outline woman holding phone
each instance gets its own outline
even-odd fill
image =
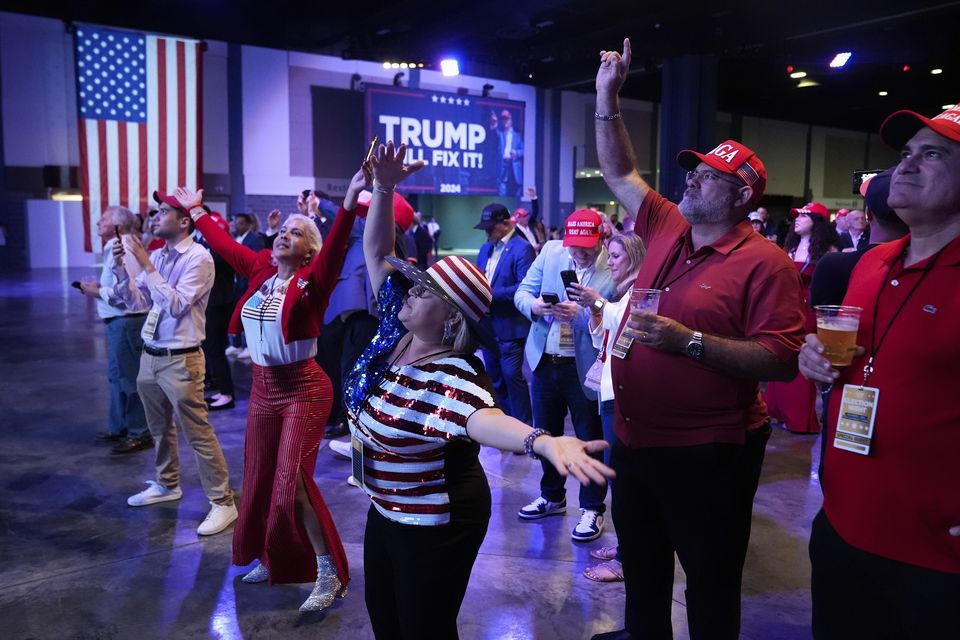
[[[614,391],[612,379],[610,352],[617,339],[617,332],[624,314],[629,305],[630,289],[635,281],[645,255],[645,247],[641,238],[631,232],[614,234],[610,239],[607,246],[610,271],[616,287],[614,294],[607,300],[596,291],[575,283],[568,285],[568,295],[590,311],[589,325],[595,346],[600,349],[597,363],[591,371],[600,370],[600,376],[594,379],[599,388],[600,412],[604,438],[612,447],[614,443]],[[623,582],[623,570],[619,557],[619,545],[591,550],[590,556],[602,562],[584,570],[583,575],[594,582]],[[609,447],[605,452],[605,463],[609,464]]]
[[[342,265],[354,219],[357,198],[367,181],[363,168],[354,175],[326,242],[322,240],[314,221],[300,214],[292,214],[283,222],[271,250],[254,251],[236,242],[207,215],[202,205],[202,190],[195,194],[181,187],[173,195],[189,213],[206,240],[250,284],[235,308],[230,325],[231,333],[245,332],[253,366],[253,377],[246,428],[242,498],[233,541],[233,562],[242,566],[259,559],[259,564],[242,578],[244,582],[298,583],[315,580],[315,587],[299,611],[318,611],[329,607],[337,596],[344,597],[349,577],[347,561],[337,529],[313,478],[317,454],[333,399],[330,381],[314,360],[322,319]]]

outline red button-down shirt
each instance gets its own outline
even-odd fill
[[[861,384],[868,354],[855,359],[834,385],[823,446],[827,447],[823,472],[824,508],[831,524],[849,545],[887,558],[940,571],[960,574],[960,537],[949,536],[948,530],[960,522],[960,364],[960,237],[950,242],[897,316],[897,310],[917,284],[933,257],[904,269],[902,257],[910,236],[866,251],[853,272],[844,304],[863,307],[856,343],[870,350],[871,336],[876,329],[876,342],[889,325],[890,329],[876,356],[867,385],[880,389],[870,454],[865,456],[834,448],[833,441],[844,384]],[[872,322],[875,309],[877,313],[876,328]]]
[[[637,213],[635,231],[647,244],[646,256],[634,287],[663,289],[659,304],[659,315],[677,320],[692,330],[721,337],[754,340],[790,366],[795,366],[803,335],[804,315],[800,278],[794,265],[783,251],[753,231],[746,219],[712,244],[694,252],[690,227],[675,205],[651,190]],[[758,395],[758,381],[739,377],[714,369],[683,354],[662,352],[635,342],[624,359],[611,358],[615,398],[615,433],[629,447],[688,446],[719,442],[743,444],[746,429],[756,428],[767,417]]]

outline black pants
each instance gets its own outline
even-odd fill
[[[921,640],[957,637],[960,633],[960,575],[936,571],[895,561],[863,551],[848,544],[836,533],[822,509],[814,519],[809,549],[812,566],[813,634],[817,640],[861,638],[870,639],[912,639]]]
[[[231,303],[209,304],[205,312],[206,322],[206,337],[202,345],[209,377],[213,382],[215,388],[222,394],[234,396],[234,386],[229,362],[225,354],[225,350],[228,346],[227,333],[230,321],[235,304]]]
[[[487,521],[480,524],[451,524],[440,526],[415,526],[400,524],[386,519],[372,505],[368,513],[364,542],[364,566],[365,600],[375,637],[379,640],[445,640],[459,638],[456,621],[474,563],[487,529]]]
[[[347,375],[375,335],[378,324],[377,318],[365,312],[358,311],[351,314],[343,321],[338,317],[323,327],[318,344],[317,362],[330,378],[334,394],[331,412],[327,424],[337,424],[345,419],[345,414],[342,391],[342,384]]]
[[[619,538],[621,558],[626,579],[625,628],[634,636],[649,639],[672,638],[671,615],[675,552],[687,576],[686,599],[690,638],[737,638],[739,634],[742,567],[749,536],[753,496],[756,490],[765,437],[755,432],[744,445],[712,444],[695,446],[630,449],[617,440],[610,459],[618,477],[613,485],[613,515]]]

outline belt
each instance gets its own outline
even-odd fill
[[[196,352],[200,350],[200,346],[172,349],[159,349],[144,345],[142,350],[149,355],[159,357],[179,355]]]
[[[146,316],[148,314],[145,312],[143,313],[127,314],[105,318],[104,321],[105,324],[109,324],[115,320],[124,319],[138,318]]]
[[[563,356],[552,354],[544,353],[542,358],[553,364],[559,365],[566,364],[575,364],[576,360],[575,356]]]

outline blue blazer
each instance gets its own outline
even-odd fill
[[[362,242],[366,218],[356,218],[353,225],[347,247],[344,262],[339,275],[336,287],[331,296],[324,317],[324,324],[330,324],[339,314],[357,311],[363,311],[371,315],[376,316],[376,294],[373,290],[366,268]]]
[[[515,231],[503,250],[490,283],[493,295],[491,307],[491,321],[498,340],[516,340],[526,337],[530,328],[530,321],[514,306],[514,297],[520,283],[524,278],[535,258],[535,251],[522,233]],[[480,249],[477,260],[478,268],[484,273],[493,245],[489,242],[485,242]]]
[[[525,356],[531,369],[535,370],[543,356],[552,319],[531,315],[532,303],[544,292],[555,292],[563,301],[566,297],[560,272],[572,268],[572,261],[561,240],[553,240],[545,243],[517,290],[514,299],[516,307],[532,322],[525,347]],[[596,392],[583,386],[583,379],[597,357],[598,351],[594,346],[588,324],[589,312],[580,306],[573,322],[575,355],[577,368],[584,393],[591,400],[597,400]],[[598,292],[608,300],[616,289],[608,265],[605,251],[599,258],[595,267],[587,272],[585,285]]]

